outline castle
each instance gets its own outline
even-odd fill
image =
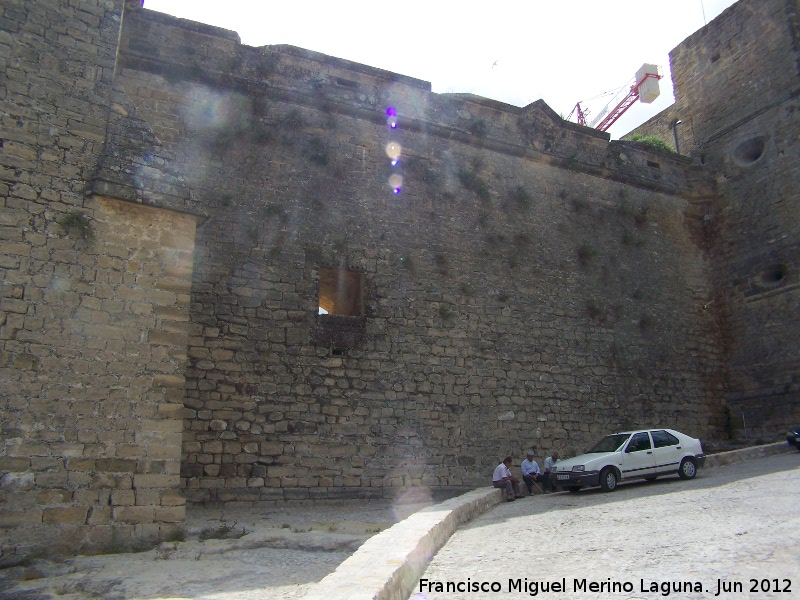
[[[2,400],[0,471],[0,564],[12,564],[40,550],[89,552],[181,535],[187,505],[395,497],[409,489],[456,490],[485,484],[498,458],[531,447],[571,454],[612,429],[669,425],[704,440],[774,435],[800,419],[799,148],[800,9],[797,0],[741,0],[671,52],[676,103],[637,130],[677,143],[681,153],[665,152],[564,121],[541,101],[521,108],[466,94],[433,94],[427,82],[289,46],[246,47],[233,32],[148,11],[137,0],[11,0],[0,7],[0,271],[0,392]]]

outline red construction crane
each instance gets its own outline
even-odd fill
[[[600,131],[606,131],[638,100],[644,103],[651,103],[660,95],[658,82],[662,77],[655,65],[645,64],[636,74],[633,84],[614,108],[609,111],[609,106],[618,98],[619,94],[608,103],[588,126],[593,127]],[[587,111],[581,107],[581,103],[577,102],[567,119],[568,120],[576,113],[577,122],[582,125],[587,125],[586,118]]]
[[[577,112],[576,117],[578,124],[586,126],[587,124],[585,113],[580,104],[580,102],[578,102],[567,117],[567,120],[571,120],[573,113]]]

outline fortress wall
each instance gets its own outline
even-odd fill
[[[668,124],[679,118],[680,145],[712,168],[718,177],[719,201],[705,203],[702,212],[715,266],[714,281],[719,290],[721,316],[730,358],[728,404],[734,434],[761,435],[800,421],[800,348],[796,334],[800,303],[800,224],[797,217],[800,202],[798,144],[800,121],[798,116],[800,15],[796,1],[773,0],[766,2],[743,1],[733,5],[708,26],[689,37],[671,53],[677,103],[637,131],[658,132],[666,139]]]
[[[195,219],[188,215],[90,194],[90,182],[104,160],[122,2],[84,2],[10,1],[0,7],[0,227],[0,471],[0,565],[12,564],[39,552],[71,552],[129,548],[144,540],[163,539],[182,531],[185,501],[179,483],[184,375]]]
[[[610,429],[664,421],[702,437],[720,432],[719,345],[714,321],[702,307],[711,295],[705,258],[685,225],[693,177],[688,160],[608,141],[607,135],[565,123],[541,102],[522,109],[470,96],[431,94],[426,83],[290,47],[250,48],[232,45],[227,31],[188,52],[180,45],[189,24],[144,11],[125,21],[119,81],[177,159],[187,181],[208,210],[209,218],[198,231],[187,378],[183,470],[189,500],[205,502],[250,502],[279,499],[394,496],[407,486],[459,487],[483,484],[498,458],[529,446],[572,453]],[[364,317],[318,315],[320,281],[339,268],[363,276]],[[384,150],[391,140],[403,146],[401,164],[393,169]],[[405,177],[400,195],[386,181],[394,171]],[[386,107],[397,107],[399,128],[388,127]]]
[[[13,2],[0,6],[0,272],[0,363],[3,443],[0,456],[0,564],[12,564],[35,552],[122,549],[181,534],[185,501],[223,503],[400,495],[410,487],[458,488],[484,484],[499,458],[534,445],[540,457],[553,448],[570,455],[609,430],[666,423],[703,438],[722,438],[743,412],[754,435],[772,432],[797,415],[797,62],[797,2],[740,2],[673,52],[678,103],[646,126],[663,129],[680,117],[681,143],[697,160],[660,152],[563,121],[541,100],[522,109],[466,94],[432,94],[428,82],[288,46],[249,48],[232,32],[143,10],[138,1]],[[390,141],[402,146],[400,164],[392,166],[385,152]],[[389,184],[390,174],[404,177],[399,194]],[[397,109],[397,129],[388,126],[389,106]],[[319,315],[319,305],[348,314]]]

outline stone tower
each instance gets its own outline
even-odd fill
[[[757,438],[800,420],[800,339],[797,334],[800,323],[800,108],[800,6],[796,0],[770,0],[762,2],[738,2],[674,49],[670,55],[675,91],[675,104],[640,127],[637,132],[654,133],[669,141],[677,138],[681,152],[687,153],[714,172],[718,193],[697,205],[711,259],[715,292],[707,308],[718,312],[724,329],[726,405],[733,434]]]

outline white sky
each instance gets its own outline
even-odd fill
[[[614,139],[619,137],[673,103],[668,52],[731,5],[736,0],[461,0],[406,0],[391,2],[372,0],[145,0],[145,8],[236,31],[246,46],[289,44],[428,81],[436,93],[471,93],[521,107],[541,98],[565,118],[578,100],[596,116],[612,97],[597,98],[598,94],[627,88],[644,62],[659,65],[663,73],[660,97],[650,105],[635,103],[609,131]]]

